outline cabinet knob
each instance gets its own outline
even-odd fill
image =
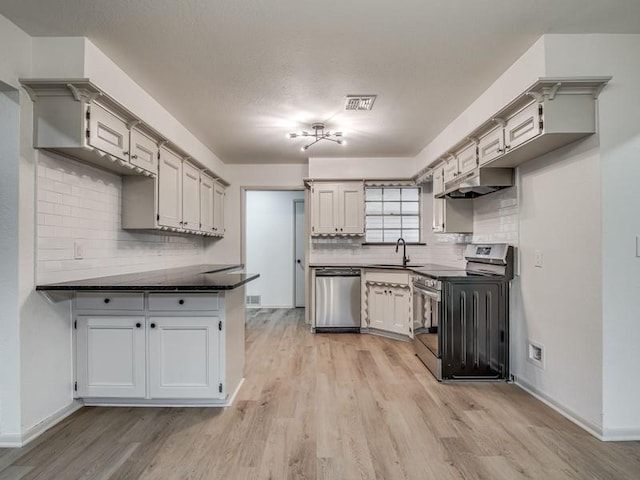
[[[182,299],[181,299],[177,302],[181,305],[182,305],[186,302]]]
[[[156,324],[155,323],[151,323],[150,326],[152,329],[156,328]]]
[[[110,298],[105,298],[104,301],[105,305],[106,304],[110,303]]]
[[[189,223],[185,221],[184,223],[183,221],[183,225],[185,225],[185,226]]]
[[[123,154],[124,155],[129,155],[129,152],[128,151],[124,151]]]
[[[338,231],[338,228],[335,228],[335,231]]]
[[[340,231],[343,231],[343,228],[340,228]]]
[[[134,155],[131,156],[131,159],[137,159],[138,157],[138,156],[134,154]]]
[[[141,323],[139,322],[137,323],[136,324],[136,328],[141,328]]]

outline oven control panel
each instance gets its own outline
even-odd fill
[[[418,287],[434,289],[435,290],[441,290],[442,286],[440,281],[429,277],[420,275],[416,275],[414,278],[414,285]]]

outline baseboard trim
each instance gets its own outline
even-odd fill
[[[606,441],[602,433],[602,427],[594,424],[584,419],[568,408],[564,405],[558,402],[526,381],[521,378],[516,377],[514,383],[519,387],[557,412],[590,434],[602,441]]]
[[[233,393],[228,399],[225,406],[231,406],[234,402],[239,392],[241,387],[243,384],[245,380],[244,376],[238,384],[236,388]]]
[[[21,434],[0,434],[0,448],[18,448],[23,447],[41,435],[46,431],[84,406],[81,402],[74,400],[73,402],[54,413],[39,423],[29,428]]]
[[[605,428],[601,439],[606,442],[613,441],[619,442],[626,441],[640,441],[640,428]]]

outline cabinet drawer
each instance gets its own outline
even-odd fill
[[[392,284],[409,285],[409,274],[404,272],[374,271],[365,271],[365,281]]]
[[[107,292],[98,294],[94,292],[92,293],[76,293],[76,309],[81,310],[144,310],[144,301],[142,293],[113,293]]]
[[[211,311],[218,310],[220,301],[218,293],[209,293],[197,294],[190,293],[186,294],[149,294],[149,311]]]

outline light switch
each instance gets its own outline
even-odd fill
[[[534,266],[537,267],[541,268],[543,265],[543,254],[541,250],[535,250],[534,255]]]

